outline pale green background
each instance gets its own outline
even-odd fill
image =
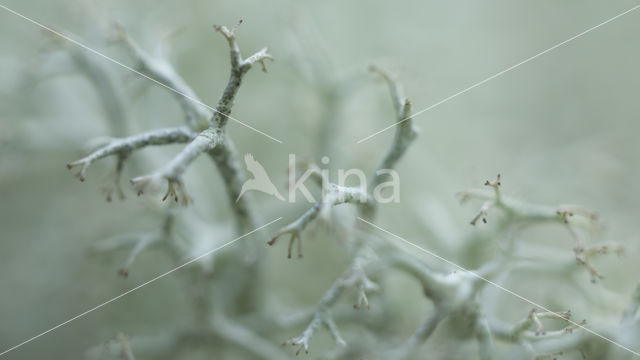
[[[282,186],[289,153],[321,158],[314,150],[324,105],[319,95],[322,85],[303,76],[294,66],[302,64],[294,37],[301,28],[317,33],[315,48],[333,63],[324,77],[351,87],[338,115],[340,126],[331,165],[372,170],[393,136],[391,130],[357,146],[354,142],[391,123],[393,116],[384,84],[365,71],[368,64],[380,64],[399,76],[417,111],[637,5],[634,1],[268,1],[5,1],[1,3],[77,39],[127,64],[133,65],[126,53],[105,43],[109,22],[120,21],[148,49],[171,30],[184,29],[171,43],[171,61],[207,104],[214,104],[228,76],[228,54],[225,42],[210,27],[214,23],[231,25],[242,18],[239,40],[245,55],[267,44],[276,61],[268,65],[269,73],[249,72],[232,111],[235,117],[284,141],[283,146],[232,122],[228,129],[241,153],[252,152]],[[583,294],[550,276],[519,277],[504,284],[534,301],[574,310],[578,320],[587,317],[592,323],[616,321],[638,280],[638,185],[640,58],[640,11],[636,11],[415,118],[422,134],[400,164],[402,203],[382,207],[378,223],[403,237],[472,266],[474,259],[457,259],[451,249],[467,233],[489,231],[491,225],[475,228],[468,225],[476,205],[459,206],[454,194],[502,173],[505,193],[544,204],[579,203],[597,211],[607,228],[592,241],[618,241],[627,245],[624,258],[606,257],[596,262],[606,279]],[[0,309],[0,351],[14,345],[170,268],[171,262],[159,251],[142,255],[128,280],[116,277],[115,270],[126,254],[116,254],[110,263],[84,255],[89,243],[123,232],[154,229],[159,220],[145,213],[129,187],[127,201],[106,204],[99,190],[112,162],[106,161],[91,167],[86,183],[79,183],[65,167],[65,163],[83,156],[86,141],[106,134],[105,116],[90,84],[71,68],[60,53],[52,58],[38,54],[47,41],[40,28],[0,9]],[[185,323],[189,314],[176,277],[167,277],[6,355],[5,359],[81,359],[86,349],[111,339],[118,330],[134,336]],[[284,313],[314,304],[347,263],[335,236],[313,236],[311,230],[305,238],[305,260],[286,260],[284,244],[268,250],[270,286]],[[146,82],[114,64],[104,64],[128,99],[127,112],[131,132],[184,123],[179,107],[165,91],[156,87],[140,92]],[[413,281],[400,276],[384,290],[394,292],[398,306],[386,309],[399,319],[378,333],[406,339],[432,308]],[[185,177],[197,211],[222,224],[230,217],[218,175],[208,161],[201,158]],[[543,227],[522,236],[534,255],[538,246],[557,249],[549,261],[572,258],[573,240],[559,227]],[[487,289],[487,313],[511,323],[525,316],[532,307],[495,289]],[[286,204],[256,193],[265,221],[280,215],[291,221],[310,205]],[[155,163],[127,168],[125,179],[151,171],[179,150],[178,146],[143,150]],[[323,330],[312,341],[310,359],[335,346]],[[425,354],[446,354],[453,345],[430,338]],[[347,341],[358,337],[358,323],[340,325]],[[296,335],[298,331],[271,334],[274,344]],[[602,306],[587,305],[584,296],[603,297]],[[349,309],[354,298],[352,293],[336,306]],[[582,270],[574,281],[588,284],[588,275]],[[496,248],[481,242],[479,254]],[[193,354],[193,359],[204,359],[206,354]],[[253,237],[246,241],[267,241]]]

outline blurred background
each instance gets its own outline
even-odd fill
[[[241,154],[253,153],[284,192],[289,153],[316,160],[329,155],[332,168],[374,170],[394,135],[390,130],[357,145],[359,140],[391,124],[394,117],[386,86],[366,69],[373,63],[398,76],[416,112],[635,6],[635,1],[406,1],[176,1],[4,0],[2,4],[57,30],[125,64],[135,66],[132,57],[109,40],[114,22],[123,25],[145,50],[165,49],[171,62],[207,105],[214,105],[228,78],[228,50],[225,41],[211,29],[213,24],[232,25],[243,18],[237,39],[245,56],[267,45],[275,61],[267,64],[268,72],[249,71],[236,100],[233,116],[283,141],[281,145],[234,122],[227,127]],[[625,255],[598,258],[596,265],[606,278],[592,285],[586,270],[578,270],[570,280],[533,274],[513,274],[503,285],[537,302],[563,310],[570,307],[578,320],[585,318],[595,324],[617,322],[639,279],[638,212],[640,77],[639,12],[633,12],[416,117],[421,134],[400,163],[401,202],[382,206],[376,223],[409,240],[471,267],[498,255],[502,235],[494,235],[492,224],[475,227],[468,225],[480,204],[460,205],[455,196],[457,191],[478,187],[501,172],[504,194],[520,199],[548,205],[577,203],[597,212],[604,228],[588,242],[616,241],[625,245]],[[123,233],[152,231],[158,227],[158,215],[148,211],[126,180],[150,172],[170,159],[182,146],[148,148],[134,154],[123,175],[127,200],[107,203],[100,191],[113,167],[112,158],[94,164],[81,184],[64,165],[87,154],[92,138],[128,135],[155,128],[184,125],[183,114],[171,94],[123,68],[58,39],[5,10],[0,10],[0,337],[0,352],[171,268],[173,262],[160,252],[142,253],[128,279],[116,276],[125,252],[106,257],[86,255],[91,243]],[[133,337],[186,323],[188,309],[178,277],[168,276],[3,356],[7,359],[81,359],[89,349],[113,339],[118,331]],[[283,243],[267,250],[267,278],[274,313],[290,313],[314,305],[347,264],[338,235],[311,227],[305,234],[305,259],[287,260]],[[184,178],[195,204],[188,208],[212,224],[211,235],[231,241],[229,205],[217,172],[208,159],[200,157]],[[395,305],[379,309],[395,319],[373,333],[405,340],[432,310],[415,281],[392,274],[383,287]],[[519,240],[530,257],[540,259],[540,267],[573,260],[574,240],[560,226],[542,226],[525,231]],[[486,288],[486,311],[490,316],[512,323],[526,316],[531,306],[496,289]],[[310,206],[304,201],[292,205],[256,192],[255,201],[265,222],[278,215],[291,222]],[[106,107],[95,83],[80,64],[83,56],[99,64],[114,86],[121,108]],[[445,328],[424,346],[432,358],[465,359],[474,354],[474,341],[464,342],[453,356]],[[329,335],[320,330],[312,341],[309,358],[317,358],[335,347]],[[357,319],[340,325],[346,341],[366,335]],[[476,256],[460,258],[455,251],[471,239],[476,239]],[[269,333],[269,338],[276,344],[299,334],[299,329]],[[192,352],[184,359],[209,359],[211,354]],[[353,299],[346,297],[335,308],[351,309]],[[247,241],[266,242],[269,238],[251,237]],[[244,358],[230,353],[215,358]]]

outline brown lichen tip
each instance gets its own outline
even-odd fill
[[[574,215],[574,213],[570,211],[562,209],[558,210],[557,209],[556,213],[565,224],[569,224],[568,217],[573,217]]]
[[[168,185],[167,191],[162,199],[163,202],[169,198],[174,199],[176,203],[178,203],[178,199],[182,198],[181,205],[186,207],[192,202],[191,198],[187,192],[184,185],[181,180],[169,180]]]
[[[575,324],[564,329],[565,333],[570,334],[572,334],[575,329],[586,326],[587,322],[586,320],[587,319],[583,320],[579,323],[576,326]]]
[[[275,236],[269,241],[266,243],[270,246],[273,246],[278,238],[280,236],[278,235]]]
[[[244,22],[241,18],[233,27],[231,30],[227,29],[226,26],[222,25],[218,25],[214,24],[213,27],[216,31],[221,33],[230,41],[234,39],[235,38],[235,34],[239,26]]]
[[[486,186],[498,187],[501,186],[501,174],[497,174],[496,180],[494,181],[492,181],[486,180],[484,184]]]
[[[84,182],[85,178],[86,171],[89,165],[88,163],[82,160],[80,160],[73,162],[69,163],[66,165],[67,169],[71,170],[73,168],[79,165],[82,165],[81,169],[74,175],[82,182]]]
[[[292,258],[292,252],[293,246],[295,241],[298,240],[297,257],[299,258],[303,258],[302,245],[302,240],[298,233],[294,230],[289,230],[285,231],[282,231],[277,234],[269,241],[266,243],[270,246],[273,246],[277,240],[277,239],[286,234],[291,234],[289,241],[287,256],[288,260]]]

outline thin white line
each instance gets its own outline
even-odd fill
[[[640,8],[640,4],[636,6],[605,21],[582,32],[545,50],[518,63],[483,80],[467,88],[441,100],[436,103],[431,105],[426,108],[421,110],[410,116],[380,130],[368,136],[357,141],[357,145],[404,122],[417,116],[442,104],[477,87],[506,73],[537,58],[582,36],[623,16],[639,8]]]
[[[229,115],[223,113],[195,98],[179,91],[139,71],[93,49],[82,43],[59,32],[39,22],[28,17],[9,8],[4,5],[0,4],[0,8],[1,8],[56,35],[76,45],[101,57],[153,82],[195,103],[205,107],[229,119],[271,139],[272,140],[282,144],[282,141],[271,136]]]
[[[34,340],[69,323],[94,311],[129,294],[178,270],[190,264],[233,244],[243,238],[282,219],[282,216],[276,219],[224,244],[180,265],[145,282],[125,292],[89,309],[84,312],[32,337],[0,353],[0,357]]]
[[[620,344],[609,338],[589,329],[582,325],[564,317],[557,313],[550,310],[545,307],[522,296],[498,284],[459,265],[407,240],[360,217],[358,217],[359,220],[375,228],[402,241],[407,244],[412,246],[436,258],[472,275],[477,278],[482,280],[536,307],[546,311],[556,316],[565,320],[573,325],[578,327],[631,353],[639,357],[640,357],[640,353]]]

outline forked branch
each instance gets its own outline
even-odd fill
[[[401,86],[386,72],[373,66],[369,70],[380,74],[387,83],[389,87],[398,125],[394,139],[388,151],[384,156],[367,188],[368,192],[358,187],[347,187],[331,183],[322,178],[319,167],[314,164],[305,164],[312,171],[312,178],[315,182],[320,183],[323,189],[322,201],[316,204],[299,218],[289,225],[280,230],[267,244],[273,245],[278,238],[285,234],[291,234],[288,255],[290,259],[293,244],[295,240],[299,240],[299,257],[301,257],[301,233],[308,224],[320,215],[326,218],[328,213],[333,206],[346,203],[352,203],[357,205],[362,216],[370,219],[375,215],[376,203],[371,191],[384,181],[389,171],[393,169],[416,137],[418,133],[411,118],[411,102],[403,96]]]
[[[163,168],[151,174],[132,179],[132,182],[140,195],[151,184],[165,179],[168,183],[168,190],[164,198],[172,197],[177,201],[182,196],[182,203],[186,205],[189,201],[181,177],[191,162],[204,152],[211,154],[221,171],[225,171],[232,167],[229,157],[233,151],[228,148],[232,146],[229,139],[224,139],[224,128],[229,118],[235,97],[239,89],[243,77],[255,62],[259,62],[263,64],[265,59],[271,59],[265,48],[246,59],[242,59],[239,48],[235,39],[235,33],[239,23],[231,31],[223,26],[215,26],[216,30],[226,38],[230,46],[231,62],[231,68],[229,80],[214,110],[213,117],[210,127],[202,131],[188,146]],[[228,187],[236,186],[225,177]],[[216,150],[217,147],[225,149]],[[227,174],[223,173],[223,177]]]

